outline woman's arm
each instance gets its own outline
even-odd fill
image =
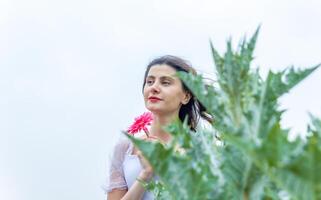
[[[128,191],[126,190],[112,190],[112,191],[108,193],[107,198],[109,200],[139,200],[142,198],[145,191],[145,190],[142,184],[137,180],[133,184]],[[152,171],[143,170],[137,178],[138,179],[144,181],[149,181],[152,176]]]
[[[115,189],[113,190],[107,194],[107,200],[119,200],[126,194],[127,190],[121,190]]]

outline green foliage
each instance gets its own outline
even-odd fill
[[[321,121],[315,117],[311,116],[311,123],[308,127],[308,136],[306,141],[298,139],[293,142],[288,141],[289,130],[283,129],[280,124],[281,115],[284,111],[279,110],[278,98],[290,90],[320,66],[319,65],[303,70],[297,70],[291,67],[279,72],[269,72],[265,79],[260,76],[258,69],[251,69],[250,65],[253,58],[253,53],[259,30],[259,27],[249,41],[244,38],[234,52],[231,40],[227,41],[227,51],[222,57],[210,42],[210,44],[217,74],[217,86],[207,85],[203,82],[202,76],[183,73],[178,73],[178,75],[193,93],[214,117],[214,122],[211,129],[199,129],[196,133],[191,131],[185,122],[176,121],[165,129],[173,135],[173,139],[169,144],[151,143],[128,136],[132,141],[143,153],[153,167],[158,178],[146,186],[148,190],[153,190],[157,199],[252,199],[282,199],[280,194],[285,193],[293,199],[321,199],[321,146]],[[224,143],[217,144],[217,134]]]
[[[140,140],[133,137],[129,136],[134,143],[134,144],[138,146],[149,160],[154,169],[155,173],[159,175],[159,182],[163,183],[163,187],[168,191],[165,199],[210,199],[213,189],[218,185],[218,179],[215,175],[215,168],[214,157],[212,153],[213,144],[208,144],[205,146],[201,146],[206,139],[206,142],[213,141],[213,134],[202,135],[201,137],[197,136],[197,133],[191,133],[186,123],[182,124],[182,123],[177,122],[166,128],[175,136],[173,140],[170,144],[163,145],[159,143],[152,143]],[[165,198],[160,195],[159,199]],[[157,189],[158,191],[161,187],[159,185]],[[184,148],[184,152],[180,151]]]

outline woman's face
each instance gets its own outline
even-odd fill
[[[188,103],[190,98],[190,94],[184,91],[181,80],[176,76],[176,70],[168,65],[164,64],[159,65],[153,65],[150,69],[145,80],[145,84],[143,92],[145,104],[146,108],[152,112],[162,114],[174,115],[178,115],[181,105]]]

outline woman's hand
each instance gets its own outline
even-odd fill
[[[143,168],[143,169],[140,174],[139,173],[138,179],[145,181],[149,181],[152,178],[153,174],[153,169],[149,162],[145,158],[140,150],[137,151],[137,157],[138,155],[141,164]],[[158,141],[159,141],[159,139],[153,136],[148,136],[150,137],[146,137],[142,138],[142,139],[153,142]]]
[[[145,156],[143,156],[141,151],[138,151],[137,154],[139,158],[141,164],[143,168],[138,177],[138,179],[145,181],[149,181],[153,175],[153,169],[149,162],[143,157]]]

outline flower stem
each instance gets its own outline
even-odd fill
[[[147,137],[148,139],[149,137],[149,132],[147,128],[145,128],[143,129]]]

